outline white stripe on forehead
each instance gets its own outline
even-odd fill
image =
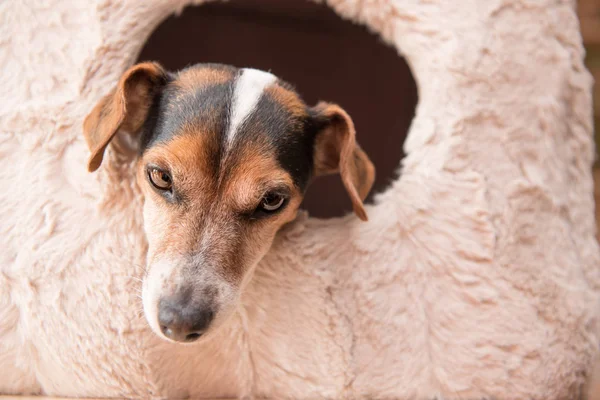
[[[245,68],[241,70],[241,74],[237,77],[234,88],[229,118],[229,128],[227,134],[227,142],[229,145],[233,143],[237,132],[244,122],[252,113],[265,89],[275,82],[278,79],[273,75],[267,72],[249,68]]]

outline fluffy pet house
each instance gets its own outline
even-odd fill
[[[0,5],[1,68],[0,151],[2,158],[0,285],[0,393],[100,397],[188,397],[249,396],[277,398],[510,399],[576,399],[582,392],[598,345],[599,253],[595,237],[591,172],[593,157],[590,76],[582,64],[583,52],[574,1],[522,0],[460,1],[374,1],[332,0],[327,2],[340,16],[368,26],[407,59],[418,85],[419,103],[406,143],[401,175],[367,209],[371,220],[364,224],[352,215],[337,219],[300,218],[281,232],[247,289],[238,315],[219,339],[202,346],[173,345],[156,338],[139,315],[138,287],[146,250],[140,209],[142,202],[130,168],[102,167],[98,175],[85,172],[88,153],[82,134],[82,119],[133,61],[159,21],[187,5],[186,1],[65,1],[45,2],[5,2]]]

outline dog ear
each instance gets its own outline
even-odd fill
[[[314,157],[314,166],[315,176],[330,174],[339,172],[343,183],[352,203],[355,214],[364,222],[368,219],[363,203],[373,184],[375,176],[375,168],[366,154],[360,147],[356,141],[356,134],[353,122],[347,113],[339,105],[321,102],[312,109],[316,118],[318,129],[315,140]]]
[[[146,119],[155,94],[167,83],[168,76],[164,69],[157,63],[148,62],[135,65],[126,71],[120,79],[117,85],[110,93],[100,100],[84,121],[84,135],[91,153],[88,163],[88,171],[92,172],[98,169],[102,162],[103,156],[106,148],[117,132],[121,129],[133,134],[138,133]]]

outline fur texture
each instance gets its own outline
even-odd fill
[[[0,191],[0,393],[40,393],[65,396],[149,397],[268,396],[273,398],[524,399],[576,399],[580,394],[598,345],[599,251],[594,234],[591,164],[593,160],[590,74],[585,69],[574,0],[465,0],[460,3],[444,1],[334,0],[327,2],[343,17],[368,25],[407,58],[419,86],[420,103],[407,141],[401,176],[368,209],[368,224],[352,216],[327,221],[301,217],[279,234],[272,249],[256,269],[232,325],[209,345],[191,347],[167,343],[155,336],[140,315],[138,292],[147,248],[141,224],[142,201],[131,167],[104,163],[98,176],[86,173],[87,152],[80,124],[89,110],[134,60],[146,38],[162,19],[186,6],[186,0],[60,1],[48,6],[38,1],[0,2],[1,71],[0,149],[4,190]]]

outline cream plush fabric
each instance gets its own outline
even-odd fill
[[[582,62],[583,53],[574,0],[366,0],[332,0],[328,2],[342,17],[368,25],[407,58],[418,84],[420,103],[407,141],[401,176],[367,209],[371,221],[363,223],[353,216],[326,221],[302,217],[284,230],[257,269],[236,318],[218,340],[199,346],[172,345],[154,336],[141,315],[138,295],[146,248],[141,219],[141,199],[129,166],[106,163],[98,174],[87,174],[85,167],[88,152],[82,136],[82,119],[135,59],[147,37],[162,19],[186,6],[184,0],[49,0],[0,1],[0,156],[0,244],[0,394],[39,393],[63,396],[149,397],[268,396],[272,398],[505,399],[577,399],[598,345],[600,254],[594,235],[591,165],[593,161],[591,79]]]

